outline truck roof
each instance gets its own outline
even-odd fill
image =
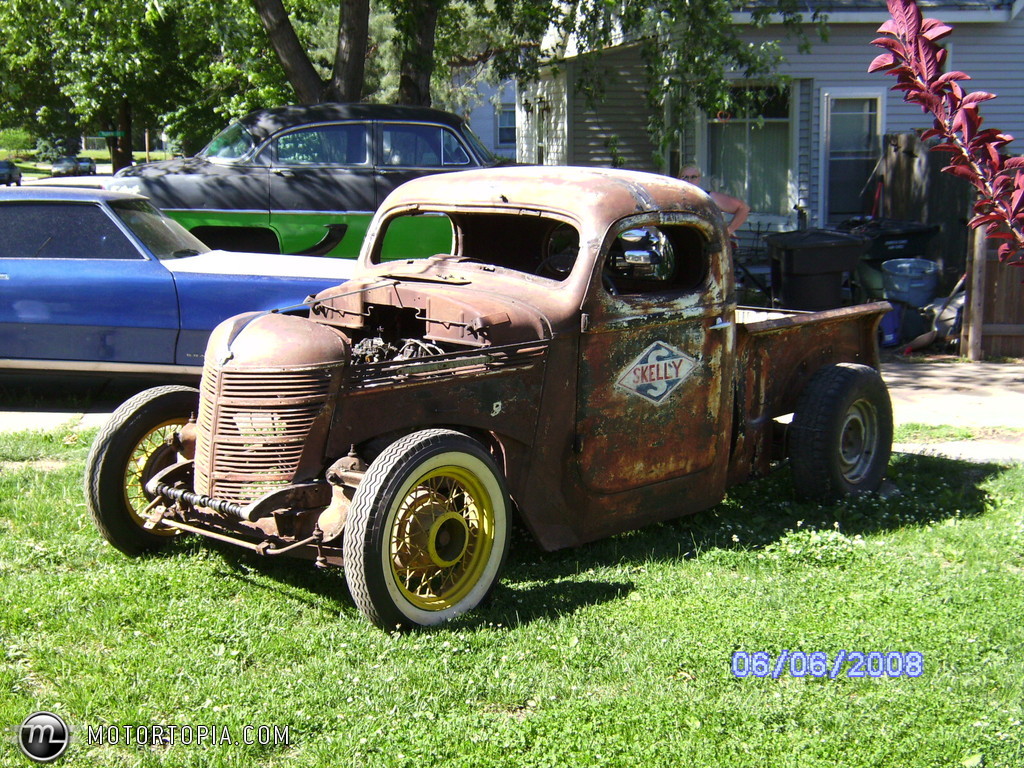
[[[617,169],[547,166],[520,166],[476,170],[428,176],[407,182],[390,194],[380,210],[419,207],[442,211],[478,208],[495,208],[545,210],[608,223],[630,215],[652,211],[701,213],[704,218],[717,215],[717,210],[706,193],[694,185],[663,175]]]

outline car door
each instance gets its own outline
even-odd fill
[[[263,153],[270,152],[270,223],[278,233],[285,253],[301,252],[322,255],[335,249],[343,241],[354,241],[354,246],[345,250],[354,254],[358,249],[370,217],[376,208],[375,178],[370,158],[371,124],[367,122],[347,121],[306,126],[285,132],[275,138]],[[315,218],[323,228],[310,227],[310,221]]]
[[[469,150],[455,132],[444,126],[427,123],[389,122],[383,121],[378,124],[378,138],[376,145],[378,182],[377,187],[377,206],[393,190],[405,181],[433,173],[468,169],[477,166]]]
[[[580,340],[576,429],[576,452],[581,480],[590,493],[611,494],[687,478],[698,484],[724,485],[724,473],[710,470],[725,469],[731,411],[730,373],[726,351],[732,344],[732,313],[704,237],[686,224],[662,224],[655,226],[634,226],[620,231],[607,250],[600,284],[584,308],[587,321]]]
[[[0,312],[0,358],[83,362],[172,364],[179,325],[176,292],[172,276],[158,261],[144,254],[102,205],[92,202],[36,201],[0,203]]]

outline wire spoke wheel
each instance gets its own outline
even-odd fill
[[[385,628],[435,625],[473,608],[488,594],[496,582],[508,547],[508,494],[494,461],[480,443],[458,432],[434,429],[414,433],[393,443],[374,460],[354,496],[346,524],[344,550],[346,575],[355,603],[370,620]]]
[[[408,600],[422,609],[442,609],[457,604],[479,579],[494,545],[494,507],[484,487],[475,477],[458,467],[450,466],[436,470],[418,480],[411,493],[401,502],[391,529],[390,554],[394,578]]]
[[[154,427],[141,438],[131,453],[126,464],[123,481],[124,500],[131,517],[140,527],[145,521],[142,514],[152,501],[151,495],[146,492],[145,486],[149,479],[162,470],[180,460],[177,452],[167,441],[187,423],[187,418],[174,418]],[[154,535],[172,536],[177,532],[172,530],[152,531]]]
[[[101,535],[116,548],[128,555],[137,555],[164,545],[176,532],[169,530],[146,530],[143,514],[152,501],[144,486],[155,474],[177,462],[180,457],[167,440],[197,412],[199,393],[195,388],[180,386],[162,386],[143,391],[128,400],[116,409],[95,440],[88,456],[85,477],[85,494],[87,507]]]

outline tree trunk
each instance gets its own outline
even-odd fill
[[[323,99],[324,84],[300,43],[281,0],[252,0],[255,8],[283,67],[284,71],[300,102],[310,104],[319,102]]]
[[[369,22],[369,0],[340,0],[339,5],[339,22],[338,37],[332,75],[325,94],[325,100],[350,102],[359,101],[362,95],[366,54],[368,46]]]
[[[131,106],[126,97],[120,103],[118,111],[117,128],[119,135],[115,137],[111,150],[112,167],[114,172],[132,164],[132,125]]]
[[[398,103],[419,106],[431,106],[430,82],[434,64],[434,54],[436,27],[440,9],[445,0],[423,0],[407,4],[403,7],[400,14],[406,17],[397,19],[400,30],[407,32],[401,56]]]

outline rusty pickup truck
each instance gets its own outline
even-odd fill
[[[352,279],[308,299],[309,316],[253,312],[226,320],[211,335],[200,388],[161,387],[138,394],[117,410],[92,447],[85,480],[88,507],[103,537],[128,555],[152,549],[181,534],[196,534],[248,548],[261,555],[305,558],[320,566],[343,566],[355,604],[374,623],[385,628],[434,625],[475,607],[496,584],[517,519],[545,550],[568,547],[709,508],[731,487],[788,460],[798,495],[826,498],[878,489],[887,468],[892,439],[892,405],[878,370],[876,330],[887,303],[807,313],[737,307],[729,243],[719,210],[699,188],[667,177],[605,169],[524,167],[456,173],[410,181],[389,195],[371,225]],[[447,219],[452,233],[450,253],[414,253],[399,232],[424,215]]]

